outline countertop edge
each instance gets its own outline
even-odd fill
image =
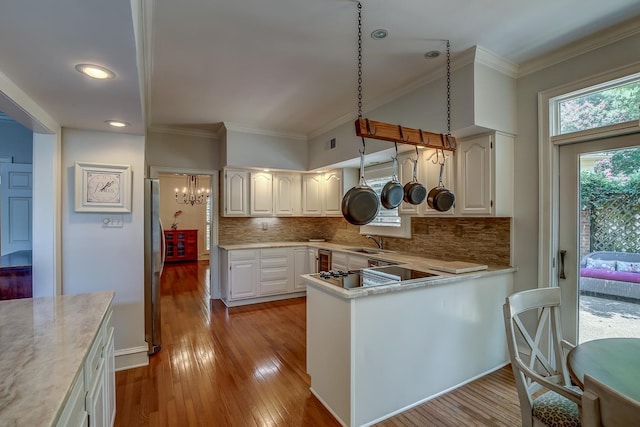
[[[505,268],[485,270],[467,273],[455,274],[442,273],[443,277],[436,279],[424,280],[416,279],[415,281],[376,286],[347,290],[323,281],[307,274],[302,276],[306,284],[310,285],[341,298],[348,300],[363,297],[420,288],[435,287],[435,286],[451,284],[463,281],[513,273],[518,269],[514,267],[509,267]]]

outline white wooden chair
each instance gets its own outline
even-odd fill
[[[617,427],[636,426],[640,425],[640,403],[623,395],[600,382],[596,379],[585,374],[584,381],[584,393],[582,399],[582,426],[589,427]]]
[[[507,297],[503,309],[509,354],[518,392],[523,426],[580,426],[580,415],[581,393],[578,387],[572,386],[566,366],[566,352],[574,346],[562,339],[560,327],[560,289],[556,287],[529,290],[517,293]],[[524,325],[530,325],[529,331]],[[534,328],[533,333],[528,332]]]

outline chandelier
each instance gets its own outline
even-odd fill
[[[175,189],[175,196],[177,204],[191,204],[189,205],[204,204],[208,200],[209,196],[210,190],[199,186],[199,180],[197,175],[186,175],[186,186],[183,188],[181,194],[178,188]]]

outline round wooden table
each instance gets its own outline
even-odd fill
[[[581,343],[569,352],[567,358],[567,365],[571,378],[579,387],[583,389],[584,374],[586,373],[621,393],[635,400],[640,402],[640,338],[605,338]]]

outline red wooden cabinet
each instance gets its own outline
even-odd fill
[[[165,230],[166,257],[165,262],[197,261],[198,256],[197,243],[197,234],[198,230]]]

